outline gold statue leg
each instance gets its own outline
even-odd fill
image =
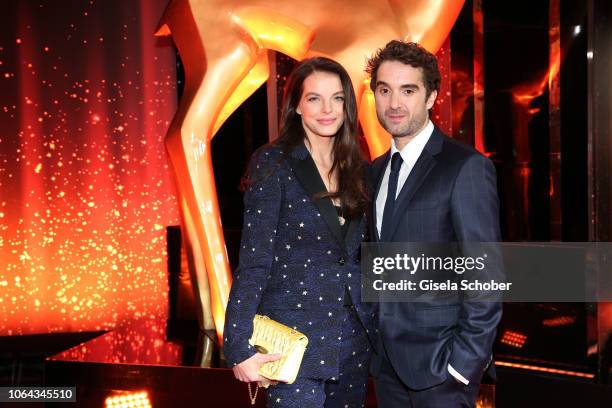
[[[245,34],[234,25],[215,21],[220,16],[212,16],[210,21],[186,20],[184,13],[190,11],[183,2],[184,7],[169,9],[165,17],[165,35],[171,31],[186,68],[185,92],[166,139],[166,145],[176,177],[179,198],[181,206],[186,246],[193,270],[195,289],[202,306],[200,323],[202,331],[216,328],[218,339],[222,338],[225,311],[231,283],[231,274],[226,251],[215,186],[210,145],[214,133],[235,108],[239,105],[267,79],[267,58]],[[210,305],[214,326],[211,327],[208,310]]]
[[[196,350],[195,364],[201,367],[211,367],[213,355],[213,342],[216,338],[216,331],[211,308],[210,289],[201,246],[193,246],[188,237],[196,236],[194,222],[194,214],[189,213],[189,207],[183,198],[179,200],[183,221],[182,236],[182,240],[187,258],[190,278],[199,309],[196,311],[198,319],[199,333],[196,345]]]

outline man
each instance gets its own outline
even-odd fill
[[[373,162],[371,169],[372,196],[371,233],[374,242],[496,242],[500,240],[495,169],[491,161],[473,149],[444,135],[428,118],[439,91],[440,75],[435,56],[417,44],[391,41],[368,61],[367,71],[371,74],[371,87],[375,95],[377,115],[381,124],[393,137],[391,149]],[[497,302],[480,302],[466,301],[466,294],[458,291],[454,297],[426,302],[380,302],[379,307],[379,331],[378,352],[372,364],[379,406],[383,408],[394,407],[430,408],[435,407],[474,407],[482,375],[487,368],[492,369],[491,352],[497,325],[501,317],[501,304]]]

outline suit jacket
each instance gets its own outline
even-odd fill
[[[375,202],[386,166],[390,158],[390,151],[376,159],[371,165],[370,174],[373,190],[373,203],[370,218],[370,229],[373,240],[383,242],[498,242],[500,238],[498,212],[498,201],[495,170],[491,161],[470,147],[446,136],[436,127],[396,199],[392,228],[379,238],[376,226],[376,213]],[[484,370],[491,361],[491,350],[502,311],[500,302],[466,302],[462,293],[458,292],[444,299],[425,302],[385,302],[379,304],[379,337],[378,348],[384,348],[395,370],[406,385],[414,389],[424,389],[444,382],[449,374],[447,368],[448,363],[470,382],[480,382]],[[372,373],[376,375],[380,364],[381,352],[373,358]]]
[[[365,328],[373,332],[373,314],[360,303],[360,280],[359,251],[366,229],[366,215],[348,221],[347,236],[343,236],[336,211],[330,199],[311,200],[315,193],[326,190],[314,162],[304,145],[300,145],[285,157],[279,146],[267,145],[253,154],[249,172],[252,182],[245,193],[244,200],[245,206],[239,265],[235,272],[226,313],[224,340],[225,355],[230,367],[252,356],[256,352],[248,343],[253,328],[252,321],[255,314],[262,314],[305,333],[309,341],[298,376],[324,379],[339,376],[339,352],[342,321],[341,317],[345,310],[345,290],[347,290]]]

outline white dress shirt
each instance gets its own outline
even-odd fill
[[[391,144],[390,159],[395,152],[399,152],[403,160],[399,173],[396,197],[398,196],[403,186],[434,130],[434,125],[429,119],[427,124],[408,144],[403,147],[401,151],[397,149],[394,138]],[[376,224],[379,237],[380,235],[385,203],[387,196],[388,184],[391,164],[391,160],[389,160],[383,175],[378,195],[376,199]]]
[[[434,125],[429,119],[427,124],[408,144],[403,147],[401,151],[397,149],[394,138],[391,144],[390,159],[394,153],[399,152],[403,160],[399,173],[396,197],[399,195],[405,182],[409,176],[414,166],[431,136],[434,130]],[[379,238],[380,237],[384,208],[387,197],[388,184],[391,164],[391,160],[389,160],[384,172],[379,191],[376,200],[376,225]],[[470,382],[458,372],[449,364],[447,367],[449,373],[458,381],[466,385]]]

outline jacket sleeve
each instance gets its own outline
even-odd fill
[[[254,153],[248,170],[249,180],[244,196],[244,217],[238,268],[235,272],[227,307],[224,332],[224,350],[228,367],[232,367],[255,354],[255,350],[249,345],[248,340],[251,336],[253,328],[253,318],[256,313],[271,270],[276,231],[281,207],[282,191],[279,175],[279,164],[277,155],[264,148]]]
[[[457,240],[462,243],[463,256],[480,257],[484,248],[490,253],[486,268],[475,277],[482,281],[499,278],[503,271],[496,243],[500,241],[499,220],[499,207],[495,169],[491,161],[484,156],[474,154],[466,160],[460,170],[456,180],[451,199],[451,208],[453,225]],[[471,382],[480,382],[483,373],[491,358],[492,347],[496,333],[496,329],[502,314],[501,302],[482,293],[464,293],[464,299],[461,306],[457,331],[455,332],[449,364],[462,376]]]

